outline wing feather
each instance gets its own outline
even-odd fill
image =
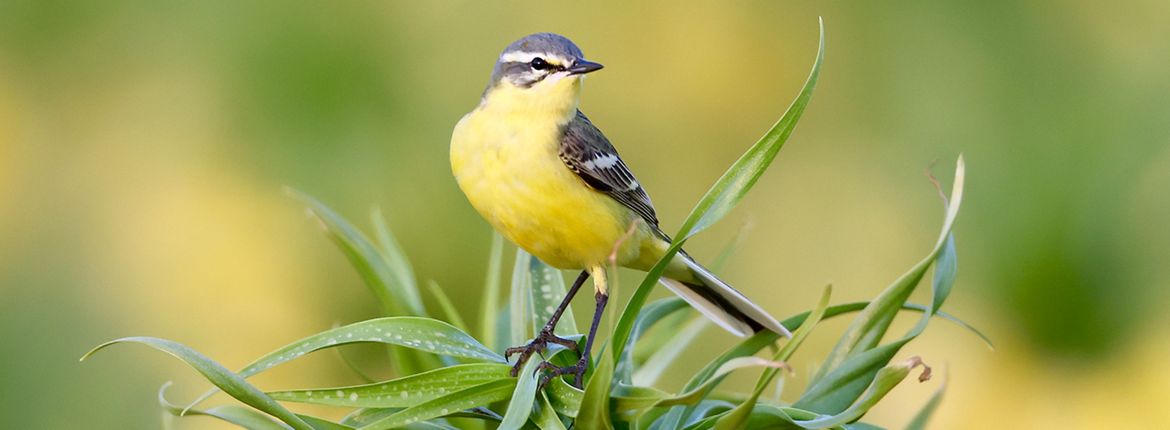
[[[559,154],[566,166],[580,177],[590,187],[611,197],[637,214],[658,233],[662,235],[656,213],[650,198],[607,138],[578,110],[577,116],[566,125],[562,136]]]

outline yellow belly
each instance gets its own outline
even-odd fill
[[[544,120],[497,113],[477,109],[463,118],[456,127],[451,142],[451,164],[458,184],[478,212],[495,228],[511,241],[546,263],[562,269],[580,269],[604,264],[637,216],[618,202],[590,188],[558,158],[559,128],[555,117]],[[643,244],[650,231],[642,224],[622,245],[616,255],[619,266],[637,259]]]

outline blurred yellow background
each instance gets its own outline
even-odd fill
[[[751,230],[722,274],[779,317],[810,308],[824,283],[835,284],[835,303],[870,298],[928,251],[941,219],[941,206],[923,171],[930,166],[947,181],[958,153],[967,156],[969,189],[957,229],[960,275],[946,310],[985,330],[998,345],[994,352],[954,325],[940,320],[903,352],[949,372],[949,387],[933,428],[1170,428],[1170,343],[1166,334],[1170,276],[1170,5],[1162,0],[1034,2],[785,2],[596,4],[532,2],[100,2],[0,1],[0,414],[7,428],[157,428],[156,387],[173,379],[172,401],[184,401],[208,386],[180,362],[141,347],[120,347],[79,365],[76,358],[99,342],[127,335],[160,336],[185,343],[233,368],[303,335],[377,315],[377,306],[343,258],[281,188],[288,185],[314,195],[365,226],[369,207],[380,205],[423,280],[437,280],[468,316],[478,308],[490,234],[450,178],[446,152],[451,126],[477,102],[496,56],[508,42],[534,31],[566,34],[607,69],[589,77],[581,108],[605,131],[651,193],[668,232],[674,230],[709,184],[783,112],[803,81],[815,53],[818,15],[826,18],[828,51],[822,79],[805,117],[769,172],[731,217],[690,243],[691,253],[708,260],[745,224]],[[254,379],[263,388],[274,389],[355,382],[333,352],[323,352]],[[942,381],[903,384],[866,420],[900,428]],[[848,321],[828,323],[794,364],[799,371],[788,383],[797,386]],[[733,340],[709,328],[710,341],[675,372],[692,370]],[[208,419],[191,418],[178,428],[222,428]],[[755,375],[732,377],[727,388],[748,388]]]

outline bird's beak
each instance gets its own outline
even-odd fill
[[[588,73],[602,69],[604,66],[601,64],[581,59],[579,59],[570,67],[566,70],[572,75],[579,75]]]

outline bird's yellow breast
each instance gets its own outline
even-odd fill
[[[516,104],[526,103],[525,96],[496,93],[457,123],[452,137],[450,153],[453,172],[459,185],[477,211],[494,227],[511,241],[548,264],[565,269],[579,269],[604,264],[637,216],[616,201],[590,188],[561,161],[558,154],[562,127],[569,117],[555,109],[518,109]],[[647,232],[644,226],[625,242],[617,255],[619,265],[638,257],[641,243]],[[575,100],[571,107],[575,114]]]

